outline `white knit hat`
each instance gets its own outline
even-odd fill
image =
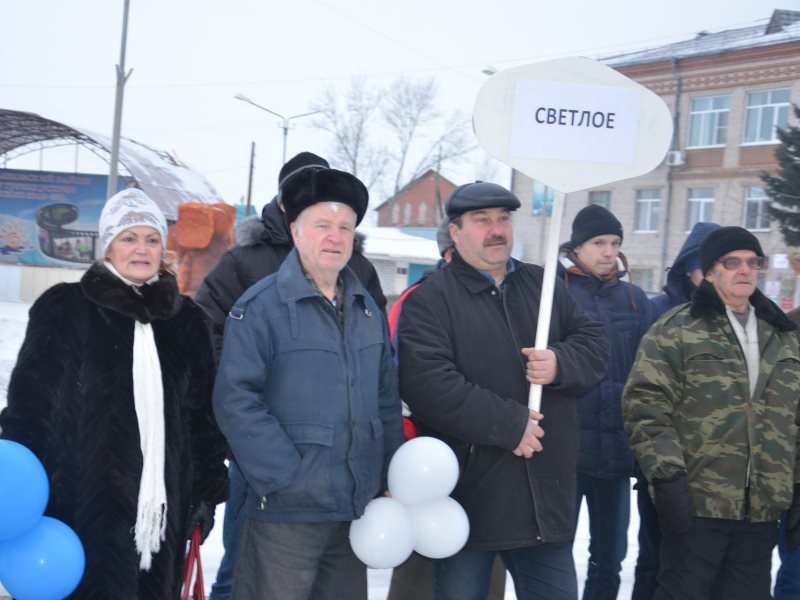
[[[167,222],[160,208],[142,190],[135,188],[126,188],[108,199],[102,210],[99,221],[100,257],[105,256],[107,249],[113,240],[122,232],[132,227],[141,226],[154,227],[161,235],[162,248],[166,248],[167,234]]]

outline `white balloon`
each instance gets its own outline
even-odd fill
[[[452,498],[448,497],[426,505],[409,508],[415,533],[416,541],[414,548],[420,555],[435,559],[445,558],[455,554],[463,548],[469,535],[469,521],[465,511],[457,501]]]
[[[396,567],[405,561],[413,550],[415,539],[410,516],[405,506],[391,498],[382,497],[374,499],[366,506],[364,515],[351,523],[349,534],[351,546],[357,557],[370,568],[381,569]]]
[[[447,444],[435,438],[422,436],[412,439],[406,442],[396,451],[391,460],[388,471],[388,488],[393,498],[410,507],[426,504],[449,496],[458,481],[459,469],[457,458]]]

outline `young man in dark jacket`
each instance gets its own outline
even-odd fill
[[[278,179],[279,195],[262,209],[262,217],[245,220],[237,229],[237,245],[224,254],[198,290],[195,300],[210,316],[217,359],[221,352],[225,321],[234,303],[249,287],[277,270],[294,246],[280,200],[280,192],[291,177],[308,169],[328,167],[326,160],[310,152],[302,152],[286,162],[280,171]],[[209,600],[229,600],[239,531],[239,515],[246,487],[236,461],[231,458],[229,462],[230,496],[226,506],[223,527],[223,543],[225,550]],[[353,253],[348,265],[371,294],[383,312],[386,303],[377,274],[371,263],[360,253],[358,233]]]
[[[583,600],[614,600],[619,590],[621,565],[627,550],[627,532],[630,515],[630,490],[635,464],[628,437],[624,430],[621,411],[621,393],[634,360],[639,341],[653,321],[653,311],[649,299],[639,287],[622,280],[627,271],[620,249],[623,239],[623,224],[607,209],[598,205],[590,205],[580,210],[573,221],[571,240],[564,245],[569,253],[562,258],[559,271],[567,288],[587,314],[605,326],[609,347],[609,364],[607,373],[597,385],[578,398],[578,412],[580,420],[580,447],[577,469],[577,501],[575,518],[577,523],[582,498],[586,498],[590,529],[589,560],[583,595]]]
[[[495,556],[500,553],[513,579],[519,600],[574,600],[578,591],[571,545],[575,531],[575,475],[578,439],[575,398],[598,382],[606,371],[607,345],[602,326],[587,316],[558,281],[555,286],[548,350],[533,350],[544,269],[510,259],[512,240],[511,212],[521,205],[510,191],[491,183],[478,182],[457,187],[447,199],[446,209],[456,250],[449,266],[432,274],[406,298],[399,328],[399,367],[401,395],[415,414],[420,434],[438,437],[450,445],[460,462],[461,474],[452,496],[463,506],[470,520],[470,534],[465,548],[454,556],[434,561],[434,598],[485,599]],[[541,414],[528,408],[529,383],[544,385]]]

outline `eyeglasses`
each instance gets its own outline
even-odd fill
[[[742,265],[742,263],[746,263],[749,268],[755,270],[761,270],[767,266],[767,257],[752,257],[745,259],[737,257],[727,257],[716,261],[723,265],[726,270],[738,270]]]

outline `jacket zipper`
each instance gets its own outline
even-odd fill
[[[503,289],[497,288],[502,304],[505,321],[518,354],[522,369],[523,377],[525,377],[526,371],[526,365],[519,351],[522,347],[516,336],[511,323],[512,323],[506,302],[506,297]],[[531,498],[534,505],[534,510],[535,518],[539,533],[536,540],[543,543],[547,541],[544,536],[544,531],[540,519],[540,508],[537,502],[537,498],[530,480],[530,475],[526,465],[526,475],[529,480],[529,488],[531,491]]]

